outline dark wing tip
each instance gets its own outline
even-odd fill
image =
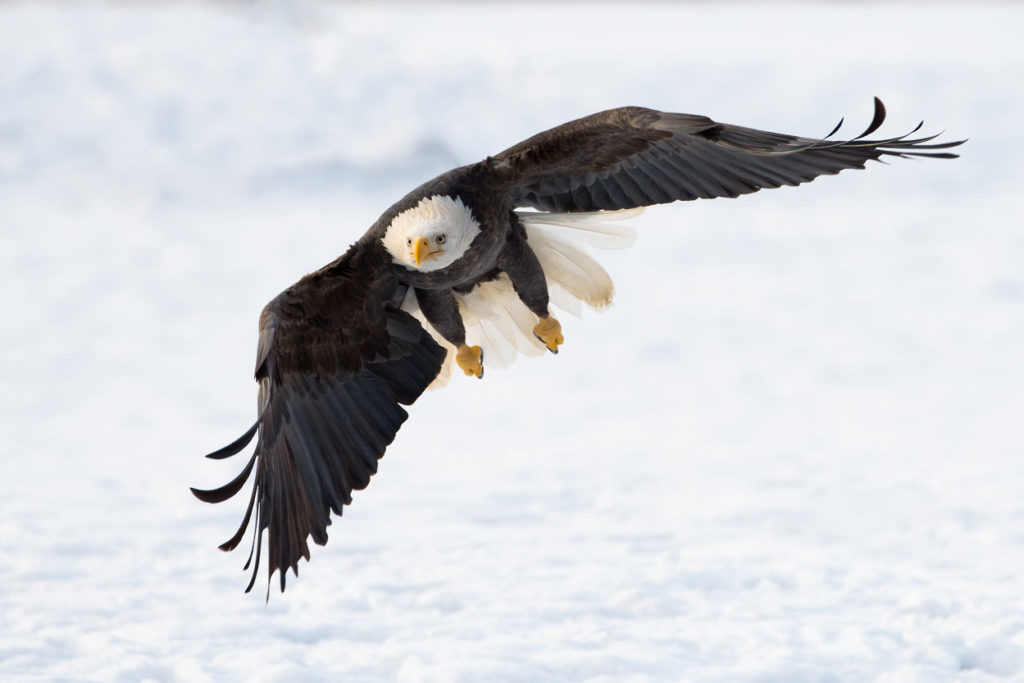
[[[243,435],[228,445],[218,450],[204,456],[210,459],[224,459],[234,455],[241,451],[252,439],[256,432],[260,423],[259,418]]]
[[[213,490],[204,490],[193,487],[188,487],[195,497],[204,502],[212,503],[217,502],[214,495],[217,492]]]
[[[882,100],[876,96],[874,98],[874,112],[872,120],[868,127],[858,138],[863,138],[875,132],[882,124],[886,117],[886,110]]]
[[[827,139],[831,138],[834,134],[838,132],[843,125],[846,117],[842,117],[836,125],[828,134],[823,137],[823,139]]]
[[[233,479],[226,484],[218,488],[209,490],[198,489],[194,487],[190,487],[191,492],[201,501],[209,503],[218,503],[229,499],[238,493],[247,480],[252,470],[258,453],[258,449],[252,456],[243,470]]]

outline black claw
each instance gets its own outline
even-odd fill
[[[558,351],[557,347],[553,349],[547,345],[546,341],[538,334],[534,333],[535,338],[543,344],[547,350],[548,350],[553,354],[557,355]]]

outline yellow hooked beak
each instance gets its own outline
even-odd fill
[[[438,254],[443,253],[443,250],[431,250],[428,238],[424,237],[418,237],[413,244],[412,255],[418,268],[424,260]]]

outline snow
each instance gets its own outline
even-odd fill
[[[0,9],[0,282],[5,305],[0,365],[0,677],[5,680],[532,681],[980,681],[1024,678],[1024,239],[1020,118],[1024,108],[1024,11],[1012,4],[632,4],[353,5],[296,3],[5,3]],[[564,320],[565,350],[423,396],[366,488],[282,596],[242,595],[244,554],[216,551],[238,524],[245,500],[207,507],[186,490],[222,484],[242,466],[200,457],[240,435],[253,421],[256,318],[263,304],[291,282],[343,252],[390,203],[438,171],[494,153],[551,125],[611,106],[637,104],[784,132],[824,134],[845,114],[849,133],[868,124],[872,94],[883,98],[891,115],[882,133],[902,134],[925,116],[925,131],[971,138],[958,161],[903,161],[744,198],[653,208],[632,223],[640,235],[633,249],[599,254],[619,288],[611,311]]]

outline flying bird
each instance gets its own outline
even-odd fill
[[[505,364],[519,353],[557,353],[564,340],[561,326],[550,310],[553,302],[571,311],[584,303],[599,309],[611,302],[612,281],[586,248],[628,246],[634,233],[616,223],[649,205],[748,194],[761,189],[800,184],[887,157],[956,158],[949,150],[964,141],[934,143],[935,136],[911,138],[922,126],[900,137],[868,140],[886,118],[883,103],[875,97],[873,120],[862,134],[850,140],[832,140],[842,123],[821,139],[780,134],[717,122],[705,116],[662,112],[636,106],[611,109],[557,126],[482,161],[451,170],[420,186],[391,206],[345,254],[294,284],[272,300],[260,314],[255,377],[258,383],[257,420],[239,439],[206,457],[220,459],[235,455],[256,438],[255,450],[239,475],[221,488],[191,491],[204,502],[222,502],[237,494],[255,471],[255,480],[241,526],[220,548],[234,550],[255,518],[252,546],[245,568],[253,567],[246,593],[256,582],[266,533],[268,587],[276,570],[284,592],[288,567],[297,575],[299,558],[309,559],[308,538],[325,545],[332,512],[340,516],[353,491],[364,489],[407,415],[406,409],[433,383],[443,382],[454,364],[466,375],[481,379],[490,363]]]

